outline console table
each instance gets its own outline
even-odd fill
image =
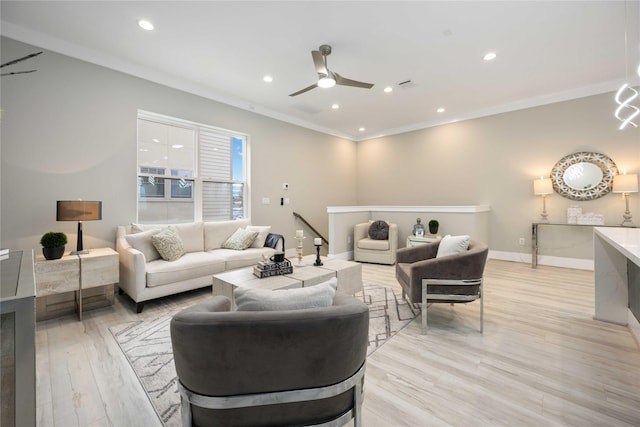
[[[65,310],[56,309],[55,304],[47,304],[46,297],[61,293],[74,292],[75,296],[74,304],[77,310],[79,320],[82,320],[83,306],[83,290],[99,287],[112,286],[106,290],[106,303],[112,304],[114,300],[113,284],[119,282],[119,257],[117,252],[110,248],[95,248],[84,254],[73,255],[68,253],[58,260],[46,260],[40,255],[35,258],[35,271],[38,320],[51,317]]]
[[[436,242],[442,239],[442,236],[439,234],[426,234],[423,236],[419,236],[409,235],[406,240],[406,247],[410,247],[417,246],[423,244],[429,243]]]
[[[558,223],[538,222],[532,223],[532,228],[531,243],[532,247],[531,252],[531,264],[532,268],[536,268],[538,263],[538,230],[539,226],[545,226],[556,227],[560,226],[567,227],[587,227],[618,228],[622,227],[619,225],[603,225],[581,224]],[[628,228],[636,228],[634,227],[625,227]]]

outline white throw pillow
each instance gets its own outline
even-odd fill
[[[258,235],[250,247],[255,248],[260,248],[264,247],[267,236],[270,232],[271,226],[247,226],[244,230],[251,231],[258,231]]]
[[[162,258],[152,242],[152,236],[160,232],[160,229],[151,229],[149,230],[126,235],[125,238],[130,245],[135,249],[143,253],[146,263],[155,260]]]
[[[162,258],[167,261],[174,261],[182,257],[185,253],[184,245],[177,232],[173,227],[168,227],[151,236],[153,244]]]
[[[237,288],[234,293],[237,311],[271,311],[304,309],[331,306],[338,284],[337,278],[334,277],[327,281],[316,285],[303,288],[274,290],[255,288]]]
[[[440,242],[437,253],[436,258],[454,254],[460,253],[467,250],[470,240],[470,236],[466,235],[457,236],[445,235]]]
[[[226,249],[243,250],[247,249],[254,241],[258,235],[258,231],[250,231],[240,228],[238,228],[235,233],[224,242],[221,247]]]

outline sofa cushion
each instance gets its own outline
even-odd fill
[[[389,225],[386,221],[378,220],[372,223],[369,227],[368,234],[371,239],[376,240],[388,240],[389,230]]]
[[[130,245],[135,249],[141,252],[144,255],[146,263],[147,262],[153,261],[161,258],[159,253],[153,244],[151,237],[156,234],[161,230],[157,229],[151,229],[149,230],[127,235],[126,234],[125,238]]]
[[[225,241],[239,228],[244,228],[252,224],[249,219],[242,219],[238,220],[209,222],[204,222],[204,239],[205,251],[208,251],[220,248]]]
[[[191,253],[187,253],[177,260],[172,262],[167,261],[160,259],[147,264],[146,267],[146,275],[147,287],[153,287],[160,286],[213,275],[225,271],[225,259],[214,252],[195,252]]]
[[[237,307],[237,311],[267,311],[294,310],[321,307],[326,307],[332,305],[338,282],[336,277],[317,285],[303,288],[291,289],[272,290],[256,288],[237,288],[234,292],[234,296]]]
[[[457,236],[445,235],[441,240],[439,244],[437,253],[436,258],[455,254],[460,253],[467,250],[470,240],[470,236],[466,235]]]
[[[260,261],[267,259],[276,252],[274,249],[267,247],[261,248],[248,248],[245,250],[241,251],[229,249],[218,249],[211,251],[226,260],[226,270],[231,270],[244,267],[257,265],[256,264]]]
[[[389,240],[376,240],[369,238],[360,239],[357,243],[357,247],[360,249],[377,250],[381,250],[386,251],[390,249],[390,244]]]
[[[256,226],[250,225],[245,228],[246,230],[251,231],[256,231],[260,232],[250,247],[255,248],[259,248],[264,247],[267,236],[270,232],[271,226]]]
[[[185,254],[184,246],[180,237],[174,227],[167,227],[152,235],[151,238],[153,244],[162,258],[167,261],[175,261]]]
[[[247,249],[251,245],[258,235],[260,233],[257,231],[249,231],[242,228],[238,228],[222,245],[221,247],[225,249],[243,250]]]
[[[202,222],[196,222],[194,223],[182,223],[173,225],[183,243],[186,252],[199,252],[204,251],[204,230]]]

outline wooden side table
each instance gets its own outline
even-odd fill
[[[435,242],[441,240],[442,236],[439,234],[426,234],[423,236],[415,236],[411,235],[407,237],[406,243],[406,247],[411,247],[423,244]]]
[[[113,305],[114,297],[113,285],[119,281],[119,260],[118,253],[110,248],[99,248],[90,250],[87,254],[72,255],[68,253],[58,260],[46,260],[40,255],[35,258],[35,265],[37,308],[38,319],[53,317],[62,312],[67,312],[68,304],[56,303],[48,304],[46,297],[64,293],[74,292],[74,305],[77,311],[79,320],[82,320],[83,304],[83,290],[101,287],[107,287],[111,289],[105,289],[106,302]],[[62,309],[54,306],[62,304]]]

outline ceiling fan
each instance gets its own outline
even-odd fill
[[[42,51],[40,52],[34,53],[5,63],[0,65],[0,69],[1,68],[15,64],[21,62],[39,55],[43,53]],[[38,70],[29,70],[27,71],[15,71],[11,72],[1,73],[0,76],[5,76],[21,74],[26,74],[31,73],[36,71]]]
[[[318,78],[318,82],[314,84],[289,95],[293,97],[306,92],[317,87],[325,88],[329,88],[335,85],[340,85],[356,87],[369,89],[375,85],[345,78],[338,74],[329,70],[327,66],[327,56],[331,54],[332,50],[331,45],[321,45],[318,50],[313,50],[311,51]]]

